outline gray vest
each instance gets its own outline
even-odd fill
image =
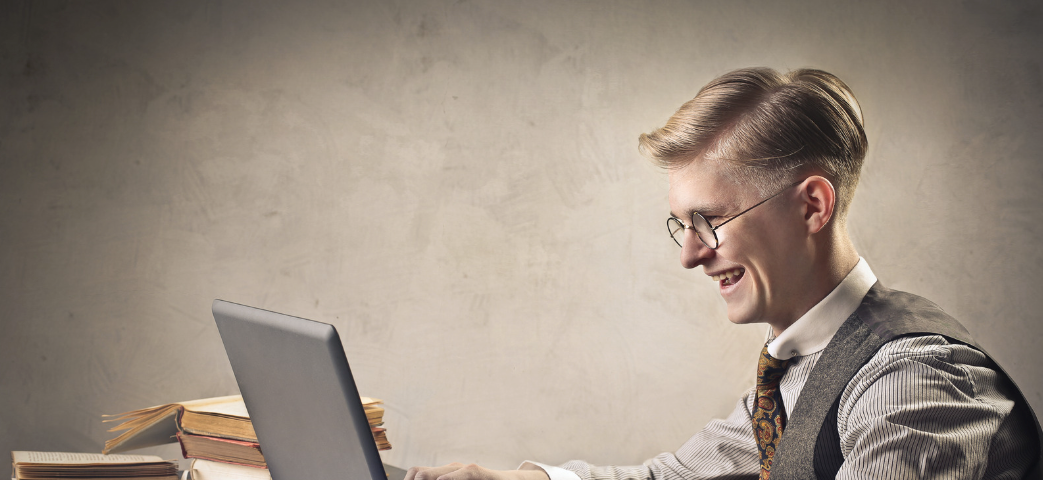
[[[963,326],[933,303],[919,296],[886,288],[877,282],[870,290],[860,305],[841,327],[821,355],[802,390],[815,394],[800,395],[792,412],[772,464],[771,480],[835,478],[843,461],[837,427],[837,416],[840,396],[852,378],[887,341],[903,336],[930,335],[936,334],[982,351]],[[1039,423],[1020,390],[1015,385],[1018,407],[1026,409],[1036,425],[1038,443],[1033,447],[1038,453],[1043,443],[1043,435]],[[1025,478],[1043,478],[1037,456],[1036,465]]]

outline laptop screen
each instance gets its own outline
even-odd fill
[[[212,309],[231,366],[250,415],[273,480],[307,479],[311,480],[356,479],[383,480],[387,478],[338,334],[331,325],[215,299]]]

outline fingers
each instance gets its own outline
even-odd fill
[[[496,471],[490,470],[472,463],[461,467],[448,473],[439,476],[437,480],[500,480],[501,478]]]
[[[413,467],[408,470],[404,480],[436,480],[440,476],[457,470],[465,466],[459,462],[455,462],[450,464],[438,467]]]
[[[453,463],[440,467],[414,467],[410,468],[404,480],[498,480],[501,478],[496,471],[486,469],[475,464],[466,465],[459,463]]]

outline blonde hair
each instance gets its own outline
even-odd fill
[[[681,168],[698,157],[721,163],[737,181],[761,189],[762,193],[782,188],[800,174],[820,173],[830,180],[837,192],[836,215],[842,221],[853,196],[867,148],[861,109],[848,86],[834,75],[816,69],[801,69],[782,74],[770,68],[747,68],[733,71],[716,78],[700,90],[696,97],[686,103],[660,128],[639,137],[639,150],[659,165],[671,169]]]

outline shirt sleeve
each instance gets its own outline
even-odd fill
[[[550,480],[581,480],[574,472],[558,467],[548,465],[532,461],[525,461],[518,468],[518,470],[535,470],[533,469],[543,470],[548,476]]]
[[[754,396],[752,388],[739,401],[734,411],[725,419],[712,421],[701,431],[692,437],[674,453],[663,453],[636,466],[596,466],[581,460],[569,461],[556,468],[565,470],[576,476],[569,476],[544,468],[552,480],[682,480],[757,478],[759,474],[759,455],[753,434],[751,413]]]
[[[856,375],[841,397],[838,415],[838,431],[845,460],[838,474],[837,479],[888,478],[1018,478],[1031,460],[1017,450],[1025,439],[1017,436],[1025,430],[1014,425],[1030,425],[1031,421],[1011,415],[1015,405],[1010,394],[1011,386],[984,354],[968,346],[950,344],[941,336],[900,338],[887,344]]]

